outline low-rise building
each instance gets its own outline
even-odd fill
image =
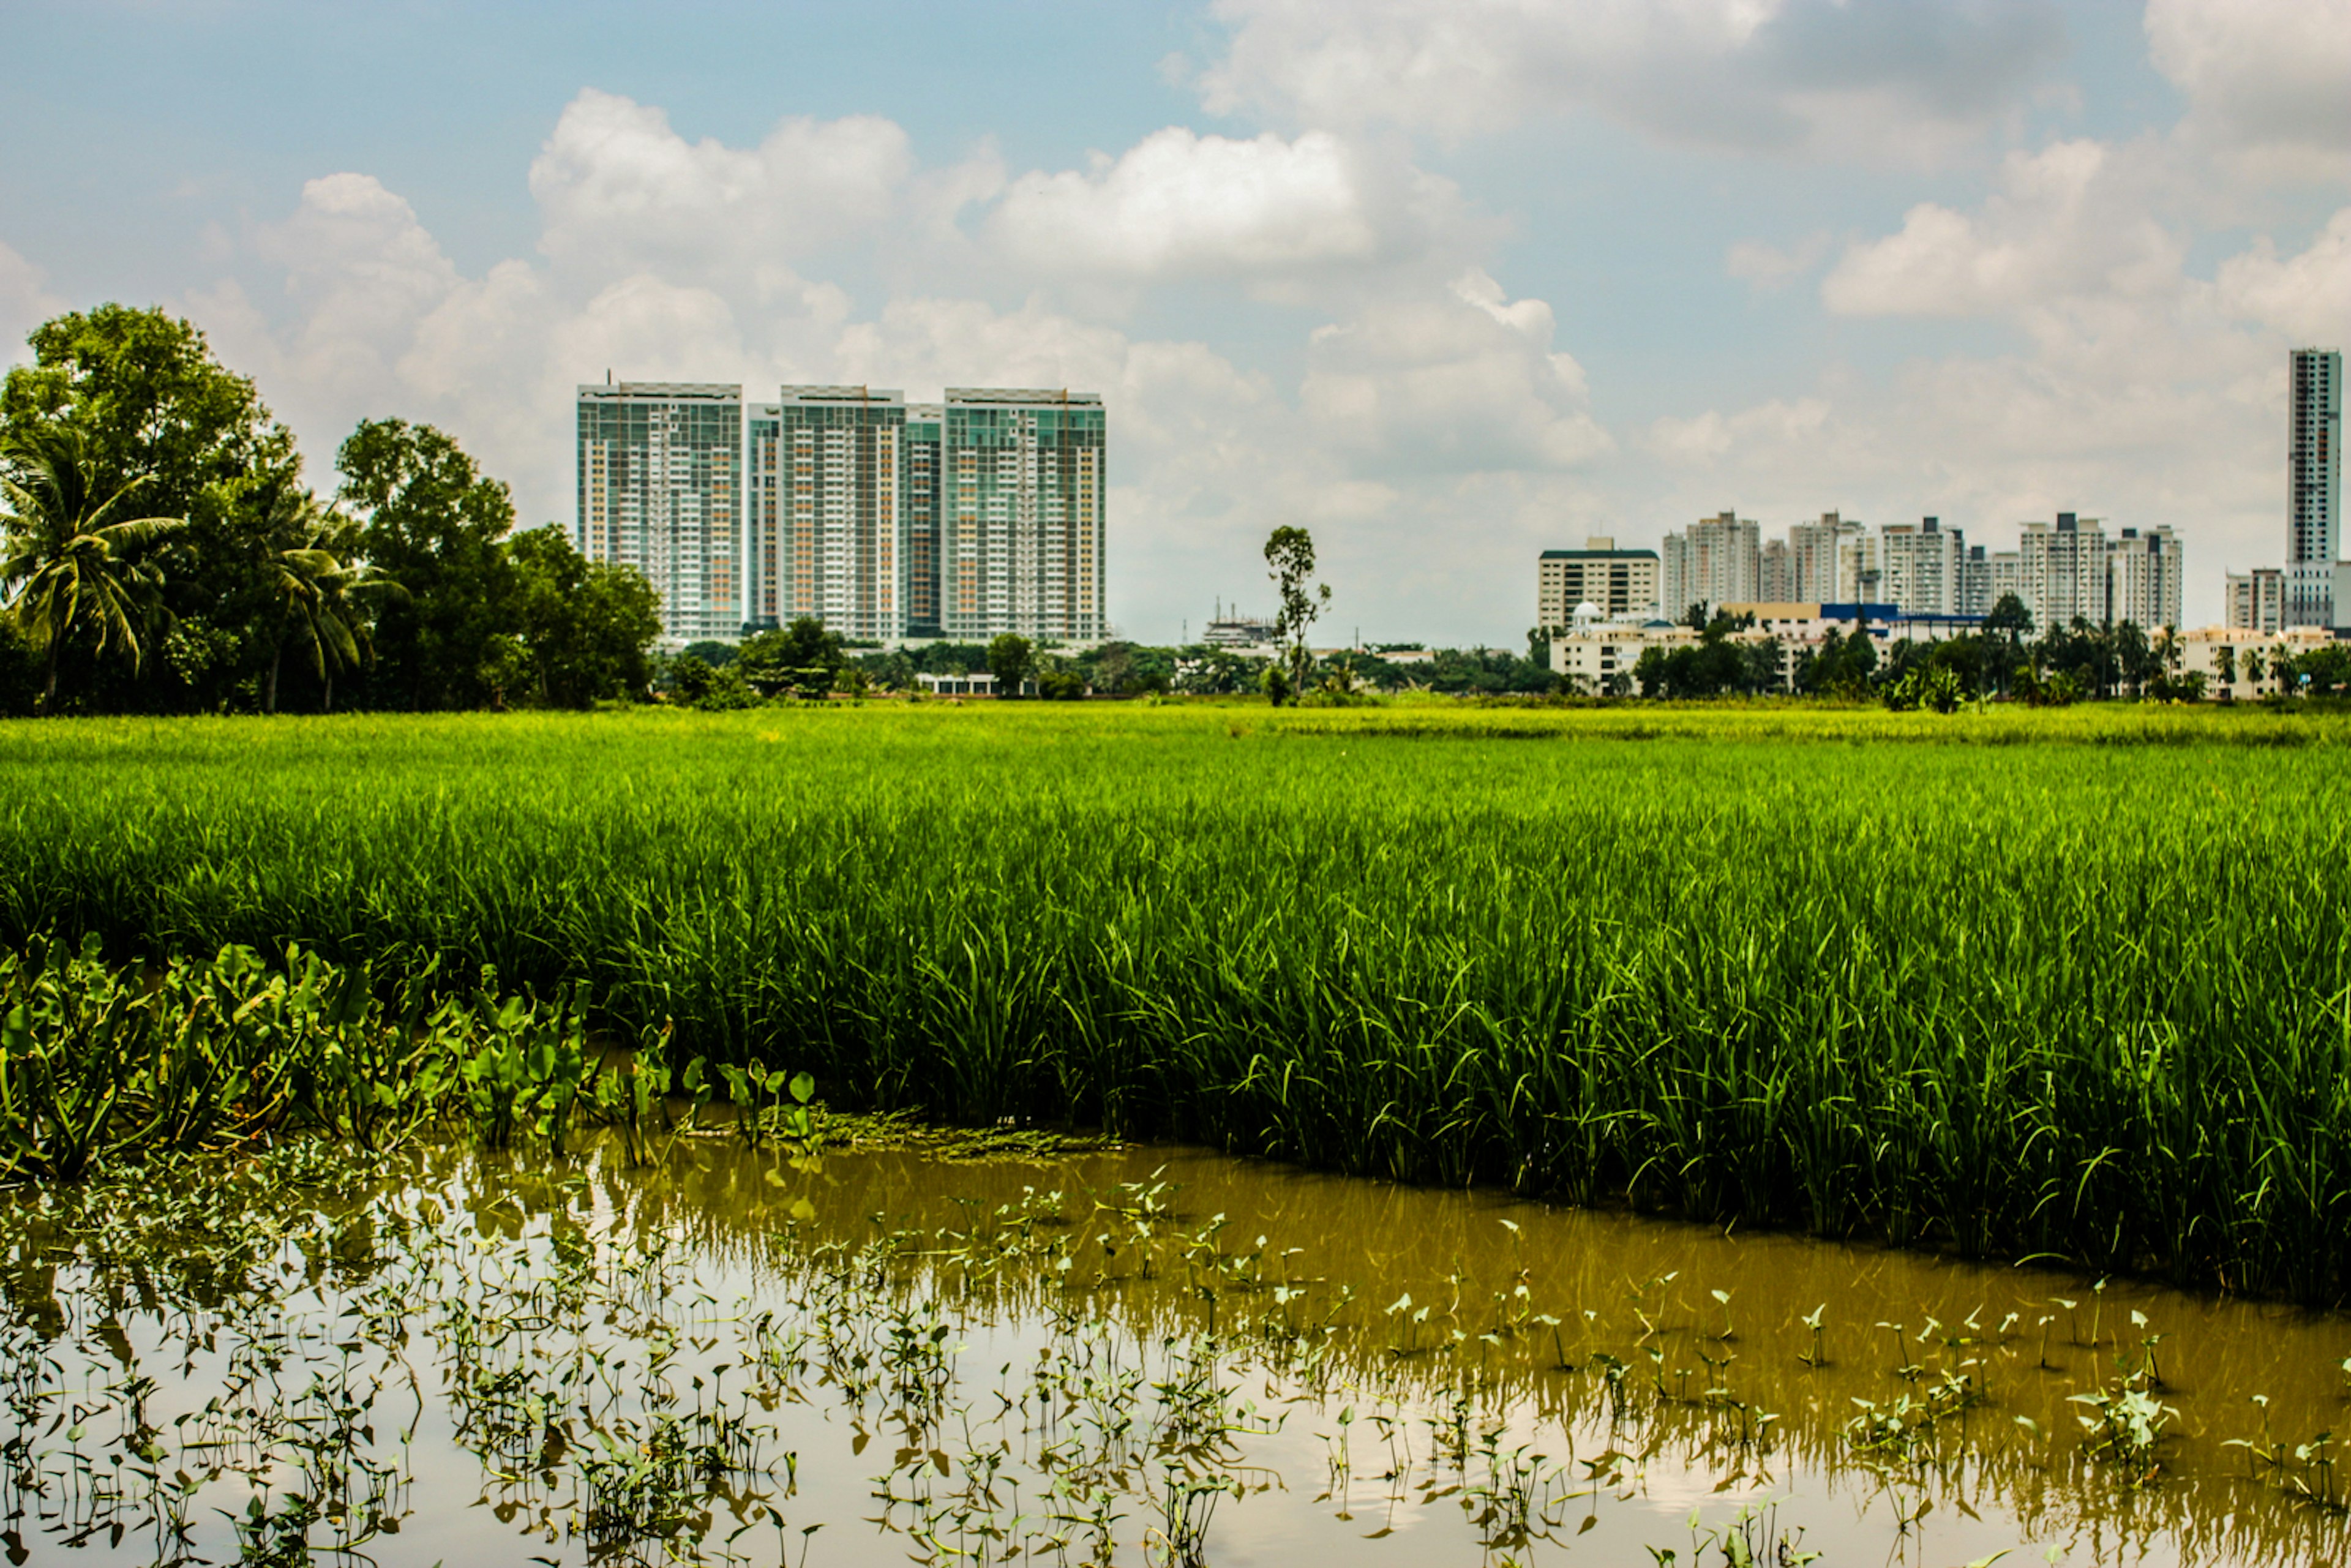
[[[2280,688],[2274,667],[2281,653],[2296,658],[2335,641],[2329,629],[2319,627],[2278,628],[2264,632],[2228,626],[2210,626],[2179,632],[2179,673],[2204,674],[2206,697],[2244,699],[2277,694]]]
[[[1550,640],[1550,668],[1575,691],[1584,695],[1628,695],[1632,690],[1632,673],[1644,652],[1653,647],[1667,650],[1697,643],[1699,634],[1691,628],[1657,619],[1640,621],[1613,621],[1603,616],[1596,604],[1585,601],[1571,611],[1566,627],[1553,631]]]

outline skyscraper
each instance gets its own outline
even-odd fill
[[[2126,527],[2107,543],[2109,612],[2114,622],[2131,622],[2150,633],[2164,628],[2177,629],[2180,623],[2183,571],[2181,545],[2168,525],[2147,530]]]
[[[1964,571],[1966,550],[1962,530],[1943,528],[1937,517],[1926,517],[1919,525],[1891,525],[1882,528],[1879,542],[1880,585],[1884,601],[1896,604],[1906,614],[1932,616],[1962,613],[1961,605],[1967,596]]]
[[[984,642],[1004,632],[1069,642],[1097,642],[1104,633],[1103,582],[1106,494],[1104,411],[1100,395],[1062,391],[947,389],[939,451],[939,579],[941,631],[949,638]]]
[[[2077,618],[2097,627],[2106,623],[2109,613],[2109,578],[2105,542],[2100,520],[2060,512],[2053,524],[2029,521],[2020,527],[2020,549],[2022,586],[2020,596],[2037,628],[2067,627]]]
[[[2291,352],[2289,380],[2289,508],[2286,571],[2286,624],[2330,626],[2351,616],[2339,612],[2333,600],[2338,550],[2341,498],[2342,371],[2340,351],[2304,348]]]
[[[1759,525],[1728,511],[1715,517],[1701,518],[1686,530],[1667,533],[1661,549],[1662,611],[1666,619],[1679,620],[1698,602],[1716,607],[1729,602],[1752,602],[1758,599],[1761,572]]]
[[[1864,535],[1862,524],[1843,520],[1838,512],[1823,513],[1818,522],[1792,525],[1788,532],[1790,600],[1798,601],[1835,602],[1854,597],[1840,591],[1840,566],[1845,542]]]
[[[735,639],[744,616],[739,551],[743,427],[740,385],[611,382],[579,385],[577,410],[579,517],[574,542],[590,559],[639,569],[660,596],[664,642],[676,645],[705,638]]]
[[[906,633],[903,595],[904,398],[900,392],[844,385],[783,386],[778,403],[761,409],[752,421],[752,525],[749,552],[758,572],[750,622],[764,629],[810,616],[845,639],[893,642]]]

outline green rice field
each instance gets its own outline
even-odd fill
[[[972,1122],[1070,1122],[1431,1184],[1504,1184],[1532,1194],[2006,1257],[2046,1257],[2333,1304],[2351,1285],[2351,720],[2331,715],[2148,708],[1917,715],[1791,706],[1520,708],[918,704],[694,714],[51,722],[0,725],[0,941],[96,936],[117,962],[301,946],[377,975],[538,993],[584,983],[598,1026],[670,1054],[812,1071],[829,1101]]]

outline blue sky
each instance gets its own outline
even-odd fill
[[[1600,532],[1635,543],[1726,507],[1775,528],[1832,507],[1875,523],[1934,513],[1993,546],[2060,507],[2183,533],[2191,621],[2217,616],[2220,572],[2282,551],[2284,349],[2351,337],[2351,0],[2178,0],[2076,5],[2019,0],[1221,0],[1210,5],[304,5],[88,1],[0,7],[12,61],[0,171],[0,329],[11,340],[51,310],[114,298],[184,310],[300,433],[318,484],[356,418],[394,413],[444,424],[514,486],[526,520],[569,519],[570,383],[603,376],[864,381],[932,396],[946,382],[1073,385],[1104,392],[1113,415],[1112,614],[1129,634],[1168,639],[1223,600],[1262,598],[1257,543],[1278,522],[1314,528],[1343,628],[1383,638],[1515,643],[1531,616],[1535,552]]]

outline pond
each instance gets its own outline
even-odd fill
[[[251,1161],[13,1197],[2,1211],[7,1307],[0,1536],[8,1562],[502,1563],[1297,1563],[1755,1562],[2162,1563],[2338,1563],[2349,1551],[2330,1432],[2343,1422],[2351,1322],[2327,1314],[2057,1273],[1321,1176],[1186,1149],[1141,1148],[971,1164],[887,1150],[799,1159],[715,1136],[681,1142],[656,1169],[633,1169],[612,1145],[559,1161],[451,1151],[354,1164],[303,1144]]]

